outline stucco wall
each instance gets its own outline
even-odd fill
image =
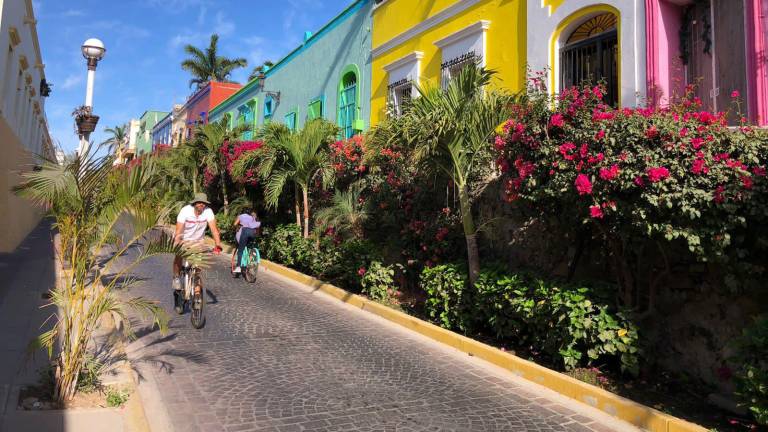
[[[297,124],[300,129],[305,123],[309,103],[318,98],[324,98],[323,117],[336,124],[337,120],[339,87],[342,71],[349,65],[357,65],[359,71],[357,90],[359,95],[358,118],[362,120],[366,129],[369,125],[370,112],[371,42],[371,28],[370,13],[372,5],[372,0],[360,0],[306,42],[305,46],[301,47],[276,64],[266,75],[264,91],[280,92],[280,102],[275,107],[272,120],[282,122],[286,114],[298,110]],[[237,118],[239,106],[255,99],[257,108],[255,119],[257,125],[264,123],[264,106],[265,96],[252,81],[247,87],[214,110],[211,119],[218,120],[228,113]]]
[[[527,42],[527,62],[533,70],[550,70],[550,89],[559,92],[559,50],[562,45],[562,37],[568,35],[579,25],[590,17],[611,10],[618,11],[619,16],[620,72],[620,102],[624,107],[644,104],[646,92],[645,0],[568,0],[547,2],[548,6],[537,2],[529,2],[527,14],[528,37]],[[592,12],[584,13],[590,8]],[[561,35],[558,39],[558,29]]]
[[[445,60],[442,48],[438,47],[435,43],[481,22],[487,22],[488,27],[485,34],[483,61],[486,66],[497,71],[496,85],[516,91],[523,87],[525,76],[525,52],[526,48],[525,17],[528,0],[438,0],[431,2],[413,2],[409,0],[389,0],[376,9],[373,16],[374,46],[373,50],[371,120],[373,126],[385,117],[389,78],[385,67],[416,52],[423,54],[419,67],[419,80],[421,84],[439,85],[441,74],[441,63]]]

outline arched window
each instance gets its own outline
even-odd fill
[[[570,35],[560,50],[560,66],[561,90],[579,85],[586,80],[594,84],[600,81],[605,83],[607,91],[604,100],[611,105],[616,105],[618,101],[618,87],[619,83],[618,68],[618,48],[617,17],[611,13],[603,13],[587,20],[577,27]]]
[[[355,131],[354,127],[357,114],[357,85],[358,81],[356,72],[350,71],[343,75],[340,87],[339,101],[338,105],[339,109],[339,122],[344,138],[350,138],[354,135]]]

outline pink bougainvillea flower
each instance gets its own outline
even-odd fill
[[[753,175],[761,177],[764,177],[766,174],[766,169],[763,167],[755,166],[757,167],[753,167],[751,171],[752,171]]]
[[[366,268],[364,267],[360,267],[357,272],[360,277],[364,276],[366,272]]]
[[[696,137],[691,139],[691,144],[693,148],[697,150],[701,148],[704,142],[705,141],[701,138]]]
[[[617,165],[615,164],[608,168],[600,168],[599,173],[600,178],[606,181],[610,181],[616,178],[620,171]]]
[[[599,130],[595,136],[595,137],[596,140],[600,140],[604,138],[605,136],[605,131],[603,130]]]
[[[592,194],[592,184],[588,176],[584,174],[579,174],[576,178],[575,182],[575,186],[579,194],[579,195]]]
[[[645,186],[645,182],[642,176],[637,176],[633,181],[635,185],[640,186],[638,187],[643,187]]]
[[[565,123],[562,114],[558,113],[556,113],[552,115],[552,116],[549,123],[551,127],[563,127]]]
[[[709,168],[706,165],[706,163],[704,159],[696,159],[693,164],[691,170],[694,174],[706,174],[709,172]]]
[[[731,93],[731,98],[739,98],[740,96],[740,92],[737,90],[733,90]]]
[[[604,213],[599,205],[594,205],[589,207],[590,213],[590,217],[597,219],[601,219],[604,217]]]
[[[724,185],[718,185],[713,193],[713,200],[717,203],[723,203],[725,199],[724,195],[725,189]]]
[[[688,133],[688,129],[684,127],[680,129],[679,133],[680,137],[686,137]]]
[[[655,183],[663,180],[669,177],[670,174],[669,171],[666,167],[652,167],[648,168],[646,172],[651,183]]]
[[[659,132],[655,125],[652,125],[651,127],[647,129],[645,133],[646,137],[650,138],[654,138],[658,136],[659,134]]]
[[[494,142],[494,146],[498,151],[502,150],[505,146],[505,143],[502,137],[500,136],[496,136]]]
[[[747,189],[752,189],[753,185],[753,181],[751,177],[747,176],[741,176],[740,179],[744,188]]]

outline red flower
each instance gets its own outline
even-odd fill
[[[638,176],[633,180],[634,184],[635,184],[640,187],[644,187],[646,185],[642,176]]]
[[[496,150],[501,151],[505,146],[505,144],[503,138],[500,136],[496,136],[494,141],[494,145],[496,149]]]
[[[766,174],[766,170],[764,167],[760,167],[756,166],[757,167],[753,167],[752,170],[753,175],[761,177],[764,177]]]
[[[576,149],[576,145],[571,142],[567,142],[559,146],[559,151],[563,157],[567,160],[574,160],[575,156],[569,153],[572,151]]]
[[[551,128],[552,127],[560,127],[564,126],[565,123],[562,114],[558,113],[556,113],[551,116],[549,124],[550,123]]]
[[[600,178],[607,181],[610,181],[617,177],[620,171],[617,165],[615,164],[608,168],[601,168],[599,171]]]
[[[449,231],[447,228],[443,227],[438,230],[435,237],[437,241],[443,241],[447,235],[448,235]]]
[[[691,139],[691,144],[693,148],[697,150],[701,148],[704,142],[705,141],[701,138],[697,138],[699,137]]]
[[[669,177],[670,174],[668,169],[664,167],[653,167],[647,169],[647,174],[650,182],[655,183],[663,180]]]
[[[731,94],[731,98],[739,98],[740,96],[740,92],[737,90],[733,90]]]
[[[361,275],[361,277],[365,275],[367,270],[366,269],[365,267],[360,267],[357,272],[360,277]]]
[[[704,159],[696,159],[693,164],[691,170],[694,174],[706,174],[709,172],[709,168],[707,167]]]
[[[713,199],[716,203],[720,203],[724,202],[725,199],[724,194],[725,188],[723,185],[719,185],[715,190],[713,193]]]
[[[595,140],[600,140],[604,138],[605,136],[605,131],[603,130],[599,130],[595,136]]]
[[[592,205],[594,206],[590,206],[589,211],[590,209],[590,217],[597,219],[602,219],[604,216],[603,212],[600,206],[596,205]]]
[[[747,189],[751,189],[753,186],[753,181],[751,177],[747,176],[741,176],[740,179],[744,188]]]
[[[647,129],[645,133],[646,137],[651,138],[651,139],[657,137],[659,134],[658,130],[655,125],[653,125],[648,129]]]
[[[579,194],[579,195],[592,194],[592,184],[589,178],[584,174],[579,174],[575,181],[575,186]]]

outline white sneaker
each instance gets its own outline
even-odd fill
[[[174,291],[175,290],[180,290],[182,289],[181,278],[179,277],[174,277],[172,283]]]
[[[236,267],[233,271],[233,273],[240,273],[242,272],[241,267],[237,266],[239,267]]]

